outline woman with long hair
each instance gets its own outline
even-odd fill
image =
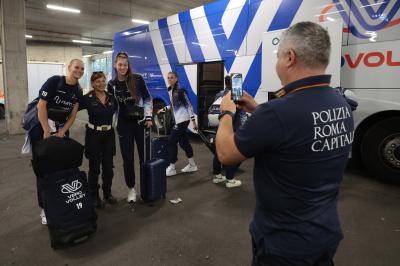
[[[106,75],[102,72],[94,72],[90,78],[92,89],[89,93],[83,96],[80,105],[80,109],[86,109],[88,113],[89,121],[86,126],[85,145],[85,154],[89,161],[89,169],[88,178],[89,188],[94,200],[94,204],[96,208],[104,208],[104,202],[114,205],[117,201],[111,192],[112,181],[113,177],[113,158],[115,154],[115,134],[112,126],[113,114],[117,111],[118,105],[114,96],[110,93],[106,91]],[[100,166],[102,169],[102,183],[103,197],[104,201],[100,198],[98,181],[100,172]]]
[[[172,176],[177,174],[175,164],[178,160],[177,156],[178,152],[178,143],[185,152],[188,159],[188,164],[180,171],[185,172],[193,172],[198,170],[198,169],[193,157],[193,149],[189,141],[187,134],[188,124],[192,121],[194,130],[197,130],[197,126],[192,106],[184,89],[179,86],[178,74],[175,72],[169,72],[167,77],[169,86],[168,89],[171,105],[159,110],[158,113],[168,110],[172,110],[172,113],[174,125],[168,140],[169,165],[166,170],[166,176]]]
[[[52,76],[43,84],[39,92],[39,101],[37,105],[38,117],[40,124],[33,128],[29,132],[29,136],[33,151],[37,142],[42,139],[48,138],[53,134],[56,136],[61,138],[68,134],[68,130],[74,123],[79,106],[79,100],[82,96],[82,92],[78,80],[83,76],[84,70],[84,63],[79,59],[72,59],[68,66],[68,72],[67,76]],[[42,224],[48,224],[43,209],[43,199],[40,174],[34,169],[37,179],[38,204],[42,210],[41,212]]]
[[[119,52],[116,56],[114,63],[115,78],[109,81],[107,90],[115,96],[119,105],[117,129],[123,162],[124,174],[126,184],[129,189],[127,199],[128,202],[136,202],[137,196],[135,189],[134,152],[134,143],[136,143],[140,162],[143,162],[144,144],[144,128],[150,128],[152,125],[152,99],[142,76],[132,72],[128,54],[124,52]]]

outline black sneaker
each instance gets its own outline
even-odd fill
[[[107,195],[104,195],[104,201],[108,204],[109,204],[113,205],[117,203],[117,199],[111,194]]]

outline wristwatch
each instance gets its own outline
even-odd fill
[[[234,116],[234,113],[228,110],[225,110],[221,112],[218,117],[219,121],[224,115],[230,115],[232,118],[233,120]]]

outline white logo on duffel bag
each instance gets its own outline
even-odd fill
[[[61,192],[66,194],[70,193],[74,193],[82,187],[82,183],[77,180],[76,180],[69,184],[69,183],[62,185],[62,187]]]

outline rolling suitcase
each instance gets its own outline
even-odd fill
[[[152,156],[151,130],[144,129],[144,160],[140,166],[140,179],[141,197],[144,202],[154,201],[158,199],[165,198],[166,194],[166,175],[165,160],[158,158],[148,158]]]
[[[85,172],[81,171],[77,168],[73,168],[52,173],[41,177],[42,178],[44,209],[47,220],[51,243],[51,247],[55,249],[61,247],[77,244],[85,240],[97,230],[97,223],[96,225],[97,216],[95,211],[92,197],[89,191]]]

